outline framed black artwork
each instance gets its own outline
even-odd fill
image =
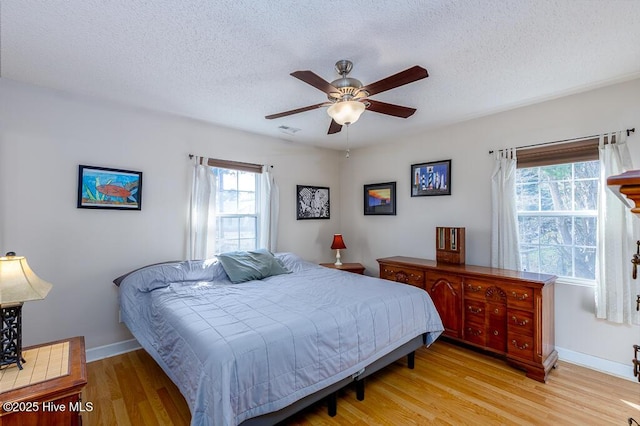
[[[396,182],[387,182],[383,183],[364,185],[364,215],[396,215]]]
[[[330,193],[328,187],[324,187],[301,185],[297,185],[297,220],[310,219],[330,219]]]
[[[451,195],[451,160],[422,163],[411,165],[411,197],[426,196]]]
[[[100,209],[137,210],[141,210],[142,180],[142,172],[92,166],[80,165],[78,175],[77,208]]]

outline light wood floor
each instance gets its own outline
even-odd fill
[[[355,399],[355,390],[349,387],[340,392],[337,416],[331,418],[326,413],[326,404],[318,403],[286,421],[285,424],[314,425],[581,425],[628,425],[629,416],[640,422],[640,383],[614,377],[560,361],[545,384],[526,378],[523,372],[513,369],[501,360],[438,340],[432,347],[417,350],[415,370],[408,370],[404,358],[367,379],[365,401]],[[93,402],[93,412],[83,414],[83,425],[188,425],[190,420],[188,406],[178,390],[146,352],[137,351],[88,364],[88,383],[83,395],[84,402]]]

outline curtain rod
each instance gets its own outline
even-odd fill
[[[193,154],[188,154],[188,157],[191,161],[194,157],[198,157]],[[269,165],[269,167],[273,169],[274,167],[273,165]],[[206,157],[202,157],[200,158],[204,158]]]
[[[517,147],[514,149],[521,149],[534,147],[539,146],[554,144],[566,142],[583,140],[595,138],[600,136],[600,133],[595,135],[586,136],[575,138],[565,139],[561,140],[545,142],[533,144]],[[631,133],[635,133],[635,127],[630,129],[626,129],[627,137],[629,137]],[[493,154],[495,151],[490,149],[489,154]],[[503,149],[499,149],[498,152],[503,151]],[[509,149],[508,147],[504,149]]]

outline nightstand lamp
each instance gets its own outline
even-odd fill
[[[25,301],[44,299],[53,285],[38,277],[31,269],[27,263],[26,258],[22,256],[16,256],[14,252],[8,252],[5,257],[0,257],[0,317],[1,323],[0,346],[0,366],[16,364],[20,370],[24,361],[22,357],[22,306]]]
[[[346,249],[346,246],[344,242],[343,238],[341,234],[334,234],[333,241],[331,246],[331,250],[332,249],[336,250],[336,260],[335,265],[339,266],[343,264],[342,263],[340,259],[340,250],[342,249]]]

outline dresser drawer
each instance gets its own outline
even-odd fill
[[[470,322],[465,322],[464,329],[464,340],[481,346],[485,346],[486,335],[485,331],[484,326],[476,323]]]
[[[465,278],[463,286],[464,288],[464,294],[465,298],[472,298],[480,300],[485,300],[485,294],[488,288],[491,287],[491,283],[486,281],[479,280],[470,278]]]
[[[533,309],[534,297],[534,292],[532,288],[528,287],[509,286],[505,289],[507,296],[507,303],[508,307],[512,307],[526,309]]]
[[[465,299],[464,303],[465,313],[465,320],[473,321],[481,324],[484,323],[485,315],[485,303],[480,301],[473,300],[469,300]]]
[[[424,289],[424,272],[420,270],[381,264],[380,269],[380,278],[416,286]]]
[[[532,312],[522,311],[513,309],[509,309],[507,317],[507,322],[509,331],[529,336],[533,336],[534,328],[534,317]]]
[[[515,333],[509,330],[508,334],[507,343],[507,353],[512,356],[528,360],[533,360],[534,351],[533,338],[532,336],[526,336],[521,334]]]

